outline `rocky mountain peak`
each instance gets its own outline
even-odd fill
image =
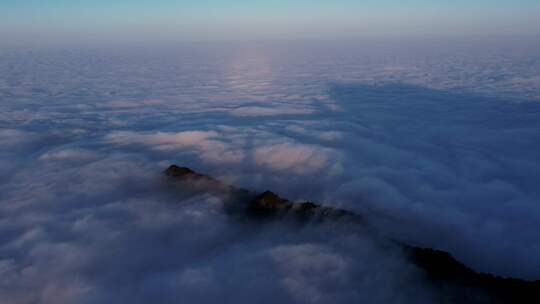
[[[186,167],[182,167],[175,165],[171,165],[170,167],[165,170],[165,174],[169,176],[176,177],[182,177],[196,174],[195,171],[192,170]]]

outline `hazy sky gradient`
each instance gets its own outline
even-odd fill
[[[151,1],[147,0],[88,1],[74,0],[2,0],[0,4],[0,36],[5,41],[81,39],[143,40],[147,39],[184,40],[290,39],[294,38],[323,39],[400,36],[439,36],[443,35],[460,36],[483,35],[487,36],[508,35],[532,36],[540,34],[540,2],[533,0],[484,0],[472,1],[412,0],[405,1],[389,0],[368,0],[362,1],[340,0],[327,1],[319,0],[307,0],[287,1],[283,0],[261,1],[235,0],[230,1],[218,0],[186,1],[164,0]]]

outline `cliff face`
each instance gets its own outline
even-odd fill
[[[516,279],[498,277],[490,274],[478,273],[458,261],[446,252],[428,248],[420,248],[403,243],[397,242],[408,260],[422,270],[426,283],[431,285],[440,294],[439,298],[441,303],[540,303],[540,281],[527,281]],[[325,206],[311,202],[292,202],[270,191],[266,191],[259,194],[222,183],[212,177],[198,173],[188,168],[171,165],[164,173],[175,181],[182,184],[187,191],[202,192],[207,192],[219,197],[224,201],[227,211],[236,216],[241,216],[262,224],[269,221],[291,220],[306,224],[316,224],[322,222],[338,222],[342,221],[355,224],[362,228],[368,228],[368,225],[361,215],[345,210]]]

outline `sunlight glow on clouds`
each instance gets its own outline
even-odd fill
[[[233,163],[239,163],[244,159],[244,155],[242,151],[230,147],[225,143],[219,140],[220,135],[214,131],[190,131],[175,133],[167,133],[159,132],[155,134],[140,134],[133,132],[122,131],[124,132],[114,132],[106,136],[105,140],[110,143],[123,145],[136,144],[142,144],[148,146],[149,148],[161,151],[196,150],[200,157],[204,160],[216,163],[228,162]]]
[[[328,165],[329,159],[328,150],[323,149],[307,145],[302,145],[287,143],[258,147],[254,152],[254,161],[264,166],[267,166],[273,169],[283,171],[291,171],[301,173],[310,173],[319,170]]]

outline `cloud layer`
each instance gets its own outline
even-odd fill
[[[540,128],[537,77],[539,59],[519,48],[486,56],[484,52],[455,46],[446,52],[374,46],[224,46],[218,49],[201,45],[182,48],[117,52],[113,50],[14,52],[5,49],[0,55],[0,303],[54,303],[169,302],[182,298],[194,303],[212,303],[216,297],[234,302],[333,303],[432,303],[432,291],[422,283],[418,271],[381,240],[352,227],[251,226],[228,219],[218,198],[210,195],[192,196],[164,181],[161,171],[172,163],[189,166],[239,186],[261,191],[269,189],[295,200],[305,199],[332,204],[363,213],[386,235],[417,244],[447,250],[474,269],[509,276],[540,279],[540,248],[536,241],[540,231],[538,154]]]

